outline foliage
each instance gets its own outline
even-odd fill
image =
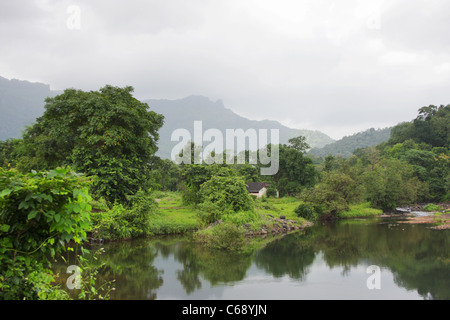
[[[315,208],[311,204],[307,203],[302,203],[295,209],[295,214],[296,212],[297,216],[305,219],[309,221],[314,221],[318,219],[318,213],[317,213]]]
[[[168,159],[164,159],[156,158],[155,161],[153,168],[152,166],[151,175],[152,179],[154,179],[156,184],[160,190],[165,191],[177,191],[179,187],[180,176],[180,170],[179,166],[172,161]]]
[[[438,211],[442,210],[442,207],[438,205],[430,203],[430,204],[425,205],[423,209],[425,211],[430,212],[434,211]]]
[[[394,159],[383,159],[379,165],[375,166],[373,170],[366,171],[362,176],[363,183],[366,189],[366,194],[367,200],[371,202],[375,207],[385,210],[394,210],[396,206],[406,204],[413,203],[417,200],[421,184],[419,180],[414,175],[412,166],[402,161]]]
[[[361,190],[358,185],[358,182],[353,179],[350,175],[342,172],[333,171],[331,172],[324,172],[321,182],[316,185],[312,188],[303,192],[300,197],[304,201],[311,205],[319,215],[323,213],[335,215],[340,212],[348,209],[349,204],[359,199]]]
[[[313,185],[316,181],[317,173],[313,164],[311,158],[304,156],[302,152],[294,148],[281,145],[279,148],[279,169],[277,173],[271,177],[275,185],[281,196],[299,194],[304,189]]]
[[[211,168],[216,165],[207,166],[203,165],[192,164],[190,165],[185,165],[181,170],[181,178],[183,182],[183,202],[186,204],[197,204],[201,202],[201,199],[199,193],[201,185],[208,180],[211,176]]]
[[[200,208],[206,213],[202,217],[205,222],[210,223],[219,219],[224,214],[241,211],[252,210],[252,199],[247,191],[245,182],[242,178],[238,176],[232,171],[225,168],[221,168],[207,181],[200,186],[199,195],[201,202]]]
[[[349,205],[349,209],[341,212],[338,215],[339,218],[363,218],[374,217],[383,213],[384,212],[380,209],[371,208],[371,204],[368,202],[364,203],[358,204],[351,204]]]
[[[1,277],[0,288],[0,299],[46,299],[55,298],[55,292],[51,284],[54,280],[51,272],[48,256],[53,257],[65,250],[68,242],[81,243],[86,237],[86,232],[90,227],[90,220],[89,213],[91,209],[89,191],[90,181],[67,168],[60,168],[47,172],[35,172],[23,174],[13,170],[7,170],[0,168],[0,222],[0,273]]]
[[[277,197],[278,195],[278,191],[275,186],[271,185],[269,185],[269,187],[267,189],[266,193],[267,197]]]
[[[90,176],[95,177],[92,190],[98,197],[103,197],[112,204],[115,200],[126,201],[126,195],[133,194],[146,184],[148,180],[152,156],[157,151],[158,129],[163,125],[163,117],[152,111],[148,111],[148,105],[137,100],[131,94],[133,87],[119,88],[106,85],[97,92],[84,92],[80,90],[68,89],[62,94],[55,97],[46,99],[45,111],[42,117],[38,118],[36,123],[28,129],[23,136],[24,154],[19,163],[19,168],[25,171],[32,169],[50,169],[60,165],[71,165],[78,171]]]
[[[260,214],[253,210],[252,210],[247,211],[232,212],[221,215],[221,219],[225,222],[230,222],[237,226],[241,226],[245,224],[251,224],[256,222],[261,219],[261,218]]]
[[[355,150],[362,148],[373,147],[381,143],[388,141],[390,137],[391,128],[377,129],[372,128],[363,132],[357,133],[353,135],[344,137],[339,140],[326,145],[321,148],[314,148],[309,151],[310,154],[324,158],[328,155],[336,156],[341,156],[345,158],[351,157]]]
[[[197,232],[195,236],[196,241],[205,243],[209,247],[215,249],[233,251],[240,251],[244,248],[245,242],[245,238],[242,227],[237,227],[234,223],[230,222],[221,222],[210,228]]]
[[[307,151],[310,147],[306,141],[306,138],[303,136],[297,136],[299,137],[295,137],[288,140],[289,144],[288,147],[296,150],[303,153]]]
[[[81,277],[80,282],[80,287],[77,298],[81,300],[106,300],[110,299],[110,292],[116,289],[112,287],[114,280],[106,282],[100,285],[98,283],[98,276],[101,270],[105,265],[105,263],[99,263],[99,258],[105,249],[101,248],[93,252],[82,247],[81,248],[82,255],[78,255],[77,265],[80,269],[80,273]]]
[[[91,215],[93,223],[92,235],[94,239],[116,240],[136,238],[150,234],[152,219],[156,211],[157,205],[151,193],[140,190],[136,194],[127,197],[128,204],[114,203],[110,209],[102,210],[98,211],[94,210]]]

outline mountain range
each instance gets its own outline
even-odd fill
[[[332,153],[343,146],[342,141],[335,141],[323,132],[312,130],[289,128],[276,121],[270,120],[251,120],[237,114],[225,106],[221,100],[213,101],[206,97],[197,95],[193,95],[184,98],[171,100],[165,99],[147,99],[141,101],[148,104],[151,110],[164,115],[165,119],[163,127],[159,131],[160,137],[157,155],[163,158],[170,158],[171,151],[178,142],[170,140],[173,131],[180,128],[187,129],[193,135],[194,121],[202,121],[203,132],[210,128],[218,129],[225,135],[225,129],[256,129],[268,129],[270,137],[270,129],[279,129],[279,140],[280,144],[286,144],[291,137],[304,136],[311,147],[311,154],[323,156],[321,150],[328,150]],[[20,138],[23,130],[44,113],[45,97],[52,97],[62,92],[51,90],[49,85],[14,79],[9,80],[0,76],[0,140],[5,140],[11,138]],[[377,141],[389,138],[385,131],[379,134],[378,130],[370,129],[368,133],[378,135],[373,139],[369,138],[357,147],[370,146],[363,143],[373,145]]]
[[[300,135],[305,137],[308,144],[317,148],[320,148],[335,141],[327,135],[319,131],[289,128],[276,121],[268,120],[251,120],[241,116],[226,108],[221,100],[213,101],[206,97],[193,95],[182,99],[172,100],[161,99],[157,100],[153,99],[143,101],[149,105],[150,109],[165,116],[165,122],[163,127],[159,130],[160,140],[158,155],[163,158],[169,158],[173,147],[179,142],[177,141],[171,142],[172,132],[176,129],[181,128],[186,129],[190,132],[192,137],[194,133],[194,121],[201,120],[202,122],[203,132],[209,129],[219,129],[225,138],[226,129],[242,129],[245,131],[249,129],[253,129],[257,131],[260,129],[266,129],[270,138],[270,129],[279,129],[279,142],[282,144],[287,144],[289,139]]]

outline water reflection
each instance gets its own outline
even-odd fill
[[[388,293],[399,299],[411,297],[415,298],[450,299],[450,284],[449,231],[431,230],[422,225],[410,225],[398,224],[393,220],[351,220],[328,225],[318,225],[301,233],[295,233],[270,242],[263,248],[252,253],[242,254],[232,254],[208,249],[190,242],[188,237],[165,237],[121,243],[113,243],[105,245],[106,253],[101,257],[105,266],[102,270],[102,280],[116,279],[116,291],[112,294],[112,299],[182,299],[186,298],[201,299],[221,298],[242,299],[278,299],[310,297],[314,294],[316,298],[335,299],[350,297],[362,299],[375,297],[365,286],[366,266],[375,264],[383,269],[383,289],[378,297],[389,298]]]

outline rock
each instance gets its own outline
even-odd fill
[[[286,216],[282,215],[280,215],[280,219],[285,220],[286,218]]]

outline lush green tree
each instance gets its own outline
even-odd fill
[[[337,171],[333,171],[329,172],[324,172],[322,180],[312,188],[304,191],[301,195],[301,199],[311,206],[298,208],[297,214],[307,214],[312,216],[314,215],[306,211],[312,206],[317,214],[330,214],[335,215],[349,208],[349,204],[361,199],[362,189],[357,182],[350,175]]]
[[[366,191],[367,199],[376,207],[386,210],[391,210],[396,208],[396,206],[414,203],[418,198],[420,188],[423,187],[419,180],[414,174],[414,168],[406,162],[395,159],[383,159],[380,164],[364,173],[362,178]]]
[[[149,176],[149,164],[153,155],[157,150],[158,131],[163,123],[163,116],[148,110],[150,106],[139,101],[132,96],[133,87],[120,88],[107,85],[98,91],[84,92],[80,90],[68,89],[62,94],[55,97],[46,99],[45,111],[42,117],[38,118],[36,124],[29,128],[24,135],[24,143],[26,147],[26,160],[22,161],[24,170],[37,169],[50,169],[59,165],[71,165],[78,171],[94,177],[93,191],[98,195],[104,197],[111,202],[115,200],[125,201],[126,195],[133,194],[140,188],[144,186]]]
[[[154,167],[152,165],[152,176],[156,181],[158,185],[160,190],[166,191],[168,190],[173,191],[177,191],[179,186],[180,178],[180,167],[169,159],[164,159],[156,158]]]
[[[288,147],[292,148],[300,152],[305,153],[310,147],[308,143],[306,142],[306,138],[303,136],[297,136],[299,137],[295,137],[288,140],[289,144]]]
[[[279,149],[279,169],[277,173],[271,177],[280,193],[280,196],[289,195],[294,195],[300,193],[302,189],[313,186],[316,181],[317,172],[312,162],[311,158],[304,156],[304,154],[296,149],[281,145]]]
[[[392,129],[391,136],[388,142],[391,145],[405,141],[412,138],[416,143],[425,143],[430,145],[433,147],[448,147],[450,144],[450,105],[442,105],[438,107],[433,105],[420,108],[418,112],[418,116],[412,122],[408,122],[397,125]]]
[[[244,164],[240,165],[236,165],[237,167],[237,171],[238,175],[242,176],[246,182],[256,182],[261,180],[260,172],[256,166],[248,164]]]
[[[12,167],[16,167],[18,162],[20,158],[20,151],[22,144],[23,144],[21,139],[9,139],[5,141],[0,141],[0,167],[5,167],[3,168]]]
[[[197,204],[201,202],[199,194],[200,186],[205,182],[210,179],[211,175],[211,167],[204,165],[193,164],[189,165],[184,165],[181,170],[180,173],[183,185],[182,189],[183,195],[183,202],[186,204]]]

